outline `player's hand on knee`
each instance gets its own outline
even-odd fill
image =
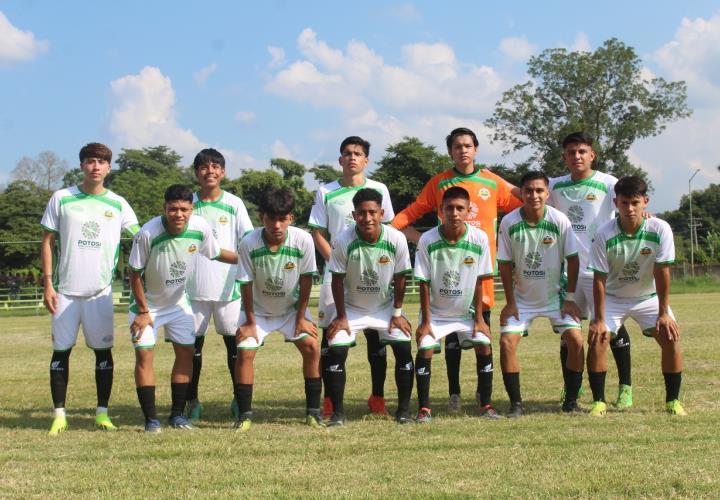
[[[153,321],[151,315],[147,312],[141,314],[137,314],[133,320],[132,324],[130,326],[130,330],[133,338],[137,338],[140,336],[147,326],[153,326]]]
[[[506,326],[510,317],[515,317],[519,322],[519,313],[516,304],[506,304],[501,311],[500,318],[500,323],[502,326]]]
[[[566,300],[563,304],[561,311],[562,316],[569,316],[576,320],[579,324],[582,314],[579,308],[575,302],[570,300]]]
[[[605,341],[608,337],[607,327],[604,321],[594,319],[590,323],[589,328],[588,339],[588,343],[590,346],[594,346]]]
[[[391,317],[389,324],[389,331],[392,331],[394,329],[398,329],[402,331],[407,337],[411,337],[412,329],[411,331],[411,326],[409,322],[403,315],[395,317],[395,316]]]
[[[660,337],[668,340],[671,342],[678,342],[680,335],[679,328],[675,320],[668,314],[663,314],[658,317],[656,324],[656,329]]]
[[[423,322],[418,327],[416,331],[416,340],[419,346],[421,344],[423,337],[428,335],[434,338],[430,324]]]
[[[329,326],[328,325],[327,336],[328,340],[333,339],[339,331],[344,330],[349,334],[350,330],[349,324],[346,318],[341,318],[337,317],[333,319]]]
[[[58,298],[56,292],[52,286],[48,286],[44,291],[43,296],[43,303],[46,308],[51,314],[55,314],[57,310],[58,304]]]
[[[257,344],[259,345],[259,340],[257,336],[257,327],[255,323],[249,323],[245,322],[239,327],[236,332],[236,340],[238,344],[241,342],[250,338],[254,338]]]
[[[481,332],[491,340],[490,330],[490,326],[483,320],[482,316],[478,316],[475,320],[474,325],[474,332]]]
[[[316,324],[304,317],[296,319],[295,334],[296,337],[304,333],[305,333],[316,339],[317,339],[318,335]]]

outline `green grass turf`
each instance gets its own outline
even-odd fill
[[[671,302],[682,329],[686,365],[681,396],[690,417],[673,418],[664,413],[664,388],[659,366],[659,348],[631,323],[635,409],[622,413],[611,409],[603,420],[559,413],[561,378],[558,359],[558,340],[544,320],[538,321],[520,348],[523,395],[528,415],[518,420],[486,421],[475,418],[473,354],[465,352],[462,367],[464,416],[454,417],[446,415],[447,388],[443,356],[434,357],[432,392],[436,418],[430,426],[398,426],[392,421],[366,415],[366,401],[370,388],[364,341],[350,352],[346,396],[349,421],[345,428],[313,430],[302,425],[304,398],[299,354],[278,335],[272,335],[257,357],[254,408],[257,417],[249,434],[233,434],[229,409],[231,390],[222,340],[212,333],[206,341],[200,394],[206,416],[194,433],[166,429],[161,435],[145,435],[133,383],[133,355],[123,314],[116,315],[115,383],[110,413],[120,430],[113,434],[93,431],[95,397],[93,356],[81,340],[72,355],[68,399],[70,430],[55,439],[46,435],[52,417],[47,370],[51,349],[48,317],[0,318],[0,497],[81,496],[85,497],[374,496],[653,497],[717,497],[720,486],[720,434],[718,430],[719,364],[717,325],[720,317],[716,294],[686,294],[673,296]],[[169,372],[173,350],[166,343],[157,347],[158,407],[164,424],[169,407]],[[502,413],[509,407],[500,375],[496,335],[495,402]],[[393,359],[390,352],[386,394],[394,411]],[[608,379],[608,399],[614,399],[616,379],[612,361]],[[494,310],[492,325],[496,330],[498,309]],[[418,306],[408,306],[414,317]]]

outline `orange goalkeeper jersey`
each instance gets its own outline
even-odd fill
[[[415,201],[395,216],[391,224],[396,228],[402,229],[429,212],[435,210],[438,215],[439,222],[442,223],[441,203],[444,192],[451,187],[458,186],[467,190],[470,196],[470,212],[467,219],[468,223],[483,230],[487,234],[493,261],[496,257],[496,231],[498,210],[508,213],[514,209],[522,206],[522,202],[513,196],[509,187],[501,177],[483,168],[467,175],[462,174],[453,168],[432,177],[423,189]],[[490,309],[494,304],[494,285],[492,280],[485,280],[483,284],[483,305],[485,309]]]

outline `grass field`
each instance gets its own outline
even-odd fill
[[[659,348],[631,323],[635,409],[624,413],[610,411],[605,419],[561,415],[557,400],[561,386],[557,339],[541,321],[521,343],[522,389],[528,416],[518,420],[482,421],[474,416],[474,359],[466,354],[463,361],[463,397],[466,416],[446,416],[447,386],[442,355],[435,358],[432,391],[436,419],[428,426],[398,426],[392,421],[366,416],[365,401],[369,392],[369,375],[363,343],[351,351],[348,366],[347,407],[350,421],[345,428],[313,430],[302,425],[304,401],[299,355],[274,334],[256,360],[255,423],[249,434],[237,435],[230,430],[229,402],[232,395],[221,341],[214,333],[206,342],[201,394],[207,416],[195,433],[167,430],[159,435],[145,435],[133,384],[133,351],[126,335],[125,315],[116,315],[115,383],[110,414],[121,430],[110,435],[92,430],[95,396],[92,352],[79,345],[72,354],[68,400],[70,430],[57,438],[47,438],[51,406],[48,383],[48,364],[51,350],[48,317],[0,318],[0,497],[82,496],[87,497],[376,496],[585,497],[718,497],[720,490],[719,376],[720,340],[716,332],[720,317],[716,293],[673,295],[671,302],[681,325],[686,364],[681,396],[690,417],[673,419],[664,413],[664,388],[659,367]],[[169,371],[172,349],[164,344],[157,349],[159,411],[164,422],[169,408]],[[495,401],[502,413],[509,407],[500,374],[496,339]],[[386,396],[393,399],[392,357],[390,353]],[[613,397],[617,374],[608,374],[608,398]]]

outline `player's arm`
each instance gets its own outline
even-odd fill
[[[134,320],[130,327],[131,333],[134,337],[140,335],[147,326],[153,324],[152,318],[149,312],[149,308],[145,294],[142,276],[142,272],[131,268],[130,273],[130,285],[131,289],[137,309]]]
[[[419,346],[420,345],[422,338],[427,335],[432,336],[431,321],[430,296],[430,282],[424,280],[419,282],[420,298],[421,320],[416,331],[416,338]]]
[[[499,272],[503,286],[506,303],[501,312],[500,317],[500,325],[506,325],[509,317],[514,317],[519,320],[519,314],[515,300],[513,289],[513,281],[512,277],[513,267],[513,262],[499,262]]]
[[[399,213],[395,215],[395,217],[392,221],[392,226],[397,229],[402,230],[427,213],[436,209],[436,199],[434,187],[437,183],[435,178],[431,178],[421,191],[416,200]],[[405,233],[407,238],[412,241],[417,241],[417,238],[413,239],[409,234]]]
[[[657,335],[666,337],[670,341],[675,342],[679,340],[680,333],[678,325],[669,312],[670,269],[668,265],[660,264],[654,265],[654,276],[659,306],[658,318],[656,323]]]
[[[221,249],[219,254],[214,260],[225,263],[230,264],[238,264],[238,254],[230,250],[225,249]]]
[[[492,276],[478,276],[475,286],[473,301],[474,309],[475,309],[474,332],[481,332],[490,338],[490,328],[485,322],[482,314],[483,308],[483,282],[487,279],[492,279]]]
[[[567,267],[567,273],[568,277],[567,292],[565,299],[562,306],[561,313],[564,316],[572,316],[576,321],[580,322],[582,314],[575,301],[575,294],[579,272],[579,259],[577,254],[566,257]]]
[[[58,302],[57,295],[53,285],[53,276],[52,272],[53,266],[53,250],[55,243],[55,233],[51,231],[45,230],[43,236],[41,243],[40,255],[41,259],[42,281],[44,290],[43,293],[43,302],[48,311],[52,314],[56,313]]]
[[[394,310],[389,323],[389,329],[400,329],[407,337],[411,337],[411,325],[402,313],[402,309],[406,288],[406,273],[399,273],[394,275],[394,300],[393,304]]]
[[[607,274],[595,270],[593,277],[593,293],[594,315],[589,325],[588,344],[592,346],[599,342],[604,341],[608,333],[605,318],[605,308],[606,286]]]
[[[332,250],[331,246],[326,237],[327,233],[325,229],[319,228],[312,228],[312,236],[315,247],[325,260],[327,262],[329,262]]]
[[[256,342],[258,342],[255,316],[254,309],[253,284],[252,282],[241,282],[241,298],[246,320],[236,329],[236,342],[239,343],[249,338],[255,338]]]
[[[312,273],[300,275],[299,282],[299,298],[297,304],[296,321],[295,336],[299,335],[303,333],[306,333],[317,339],[317,328],[315,324],[306,318],[306,312],[312,287]]]
[[[328,327],[328,339],[334,338],[338,331],[345,330],[349,335],[350,331],[349,324],[347,318],[344,300],[344,284],[345,274],[337,273],[333,273],[332,276],[331,288],[336,310],[336,318],[333,319]]]

